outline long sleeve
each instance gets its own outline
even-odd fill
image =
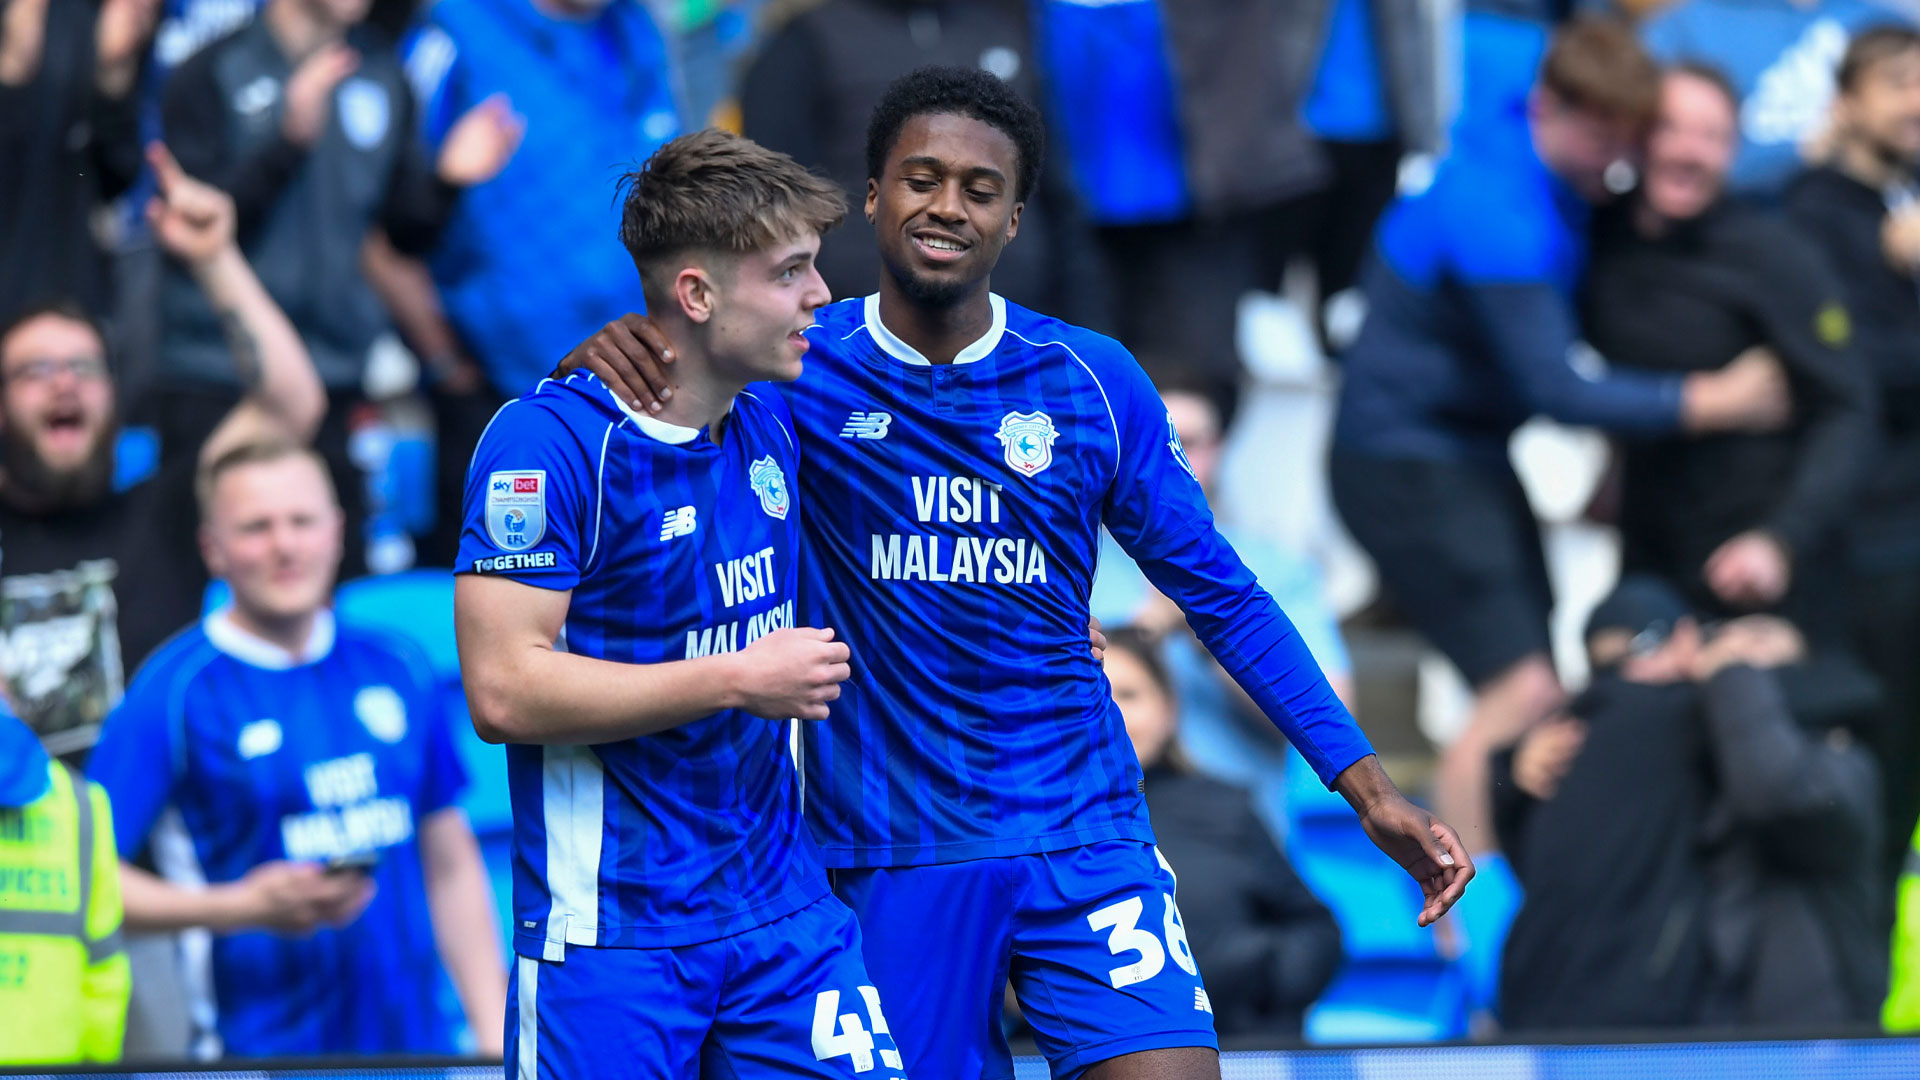
[[[1681,426],[1682,376],[1625,371],[1577,371],[1570,359],[1577,336],[1570,302],[1551,284],[1543,281],[1481,282],[1466,283],[1463,290],[1486,336],[1489,351],[1529,410],[1568,424],[1592,426],[1626,434],[1658,435],[1673,432]]]
[[[1191,471],[1157,391],[1133,359],[1115,344],[1111,354],[1082,358],[1103,372],[1099,381],[1115,419],[1116,472],[1101,510],[1108,529],[1156,587],[1179,605],[1195,635],[1326,783],[1373,750],[1331,687],[1291,622],[1217,530],[1204,493]]]
[[[1810,873],[1847,873],[1872,856],[1870,820],[1877,811],[1878,785],[1872,764],[1856,746],[1837,747],[1802,730],[1792,715],[1778,681],[1771,673],[1736,664],[1719,672],[1705,685],[1704,704],[1710,750],[1722,799],[1732,814],[1767,838],[1769,856]]]
[[[289,182],[306,159],[306,151],[278,134],[242,159],[228,140],[224,99],[214,74],[214,62],[223,49],[218,41],[191,57],[169,77],[162,101],[162,127],[165,140],[185,172],[222,189],[234,199],[239,230],[243,238],[266,218]]]
[[[1786,492],[1768,518],[1768,528],[1794,551],[1806,551],[1842,519],[1868,467],[1875,438],[1877,399],[1871,376],[1849,342],[1851,321],[1840,287],[1819,250],[1786,228],[1771,229],[1756,255],[1767,260],[1756,310],[1771,344],[1787,368],[1804,424],[1798,459]]]

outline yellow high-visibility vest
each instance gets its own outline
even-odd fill
[[[0,808],[0,1065],[111,1062],[121,1057],[131,975],[121,936],[122,908],[118,858],[105,791],[57,762],[49,762],[51,787],[41,798],[21,808]]]
[[[1892,947],[1889,994],[1882,1011],[1883,1026],[1890,1032],[1920,1032],[1920,826],[1916,828],[1897,886],[1897,910]]]

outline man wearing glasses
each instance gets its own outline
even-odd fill
[[[118,701],[127,675],[165,638],[198,617],[207,580],[197,549],[192,456],[123,491],[114,484],[119,415],[105,335],[76,301],[55,298],[14,314],[0,325],[0,676],[20,715],[56,756],[88,748],[106,712]],[[226,194],[186,176],[157,143],[148,153],[161,187],[147,212],[156,237],[169,254],[185,265],[222,319],[237,371],[250,390],[198,453],[201,461],[264,431],[305,442],[325,412],[325,396],[299,337],[260,284],[234,241],[234,206]]]

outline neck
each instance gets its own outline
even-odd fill
[[[284,54],[296,63],[324,45],[345,38],[345,29],[324,21],[300,0],[275,0],[266,7],[263,17],[269,32]]]
[[[1876,188],[1884,188],[1912,177],[1912,170],[1896,158],[1886,154],[1865,139],[1849,138],[1840,140],[1833,160],[1836,167],[1842,172],[1865,185]]]
[[[891,273],[883,273],[880,285],[880,316],[887,329],[935,364],[950,364],[958,353],[986,334],[994,323],[988,282],[984,280],[966,294],[950,304],[935,306],[913,300]]]
[[[229,610],[230,617],[236,626],[248,633],[278,646],[297,658],[306,659],[303,653],[312,637],[317,613],[311,611],[293,616],[275,616],[253,611],[237,601]]]
[[[655,417],[663,422],[686,428],[707,428],[717,442],[720,423],[730,410],[736,396],[745,386],[745,382],[722,375],[702,344],[693,324],[683,319],[656,317],[656,322],[674,344],[678,355],[672,367],[672,396]]]

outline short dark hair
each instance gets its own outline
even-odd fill
[[[1841,93],[1849,93],[1858,87],[1860,80],[1867,70],[1902,53],[1920,49],[1920,31],[1902,24],[1892,23],[1880,23],[1863,30],[1853,36],[1836,70],[1836,86]]]
[[[1573,109],[1595,113],[1642,130],[1649,128],[1658,113],[1660,70],[1629,27],[1614,18],[1581,15],[1567,22],[1553,37],[1540,67],[1539,84]]]
[[[1044,126],[1039,112],[1002,79],[980,69],[949,66],[924,66],[892,82],[869,120],[866,149],[868,177],[878,180],[906,122],[917,116],[939,113],[966,116],[992,126],[1008,136],[1017,149],[1016,201],[1026,202],[1035,190],[1045,149]]]
[[[1689,59],[1670,64],[1666,69],[1668,75],[1682,75],[1707,83],[1720,93],[1737,117],[1740,109],[1740,95],[1732,81],[1720,67],[1705,61]]]
[[[845,218],[846,196],[838,185],[807,170],[791,157],[729,132],[708,129],[673,139],[657,149],[641,168],[623,175],[617,190],[624,203],[620,237],[647,287],[663,259],[693,251],[745,254],[804,232],[825,233]]]
[[[330,469],[324,457],[311,446],[288,439],[264,438],[242,443],[225,451],[197,471],[195,478],[195,491],[202,522],[208,520],[220,479],[229,473],[244,467],[274,463],[285,460],[300,459],[311,461],[319,470],[336,504],[338,499]]]
[[[83,324],[100,340],[103,350],[109,348],[109,340],[103,324],[75,298],[64,296],[33,300],[15,309],[0,326],[0,347],[18,330],[31,321],[46,316],[58,317]]]

